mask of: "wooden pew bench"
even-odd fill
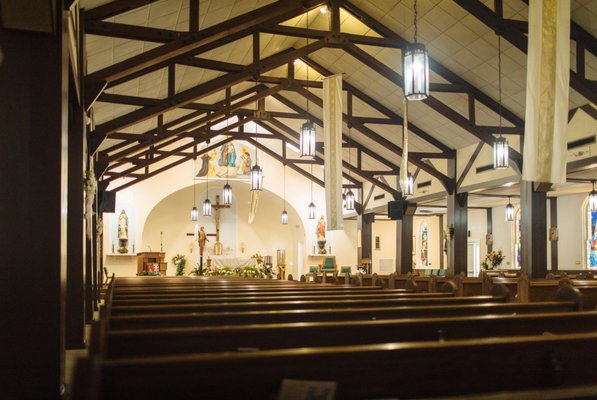
[[[453,297],[452,293],[410,293],[399,291],[384,290],[376,293],[361,293],[359,292],[314,294],[311,292],[303,294],[293,294],[281,293],[265,295],[235,296],[228,296],[228,294],[224,294],[217,296],[203,296],[203,293],[197,293],[196,295],[176,298],[157,298],[153,297],[140,299],[116,298],[112,298],[112,305],[115,306],[161,304],[189,304],[234,303],[256,302],[289,301],[350,300],[395,299],[418,298],[440,298]]]
[[[350,399],[394,397],[406,398],[445,395],[485,393],[490,391],[544,388],[548,385],[563,387],[597,382],[597,364],[593,361],[597,350],[597,333],[576,333],[567,335],[530,336],[448,341],[444,342],[388,343],[367,345],[273,350],[245,353],[188,354],[183,356],[168,356],[99,360],[96,364],[98,371],[90,387],[100,387],[103,399],[128,399],[167,398],[186,399],[207,398],[230,399],[248,398],[263,399],[274,398],[284,379],[332,381],[337,383],[337,398]]]
[[[321,322],[200,327],[190,328],[164,328],[148,330],[117,330],[107,332],[104,356],[108,358],[137,357],[195,353],[275,349],[301,347],[341,346],[393,342],[448,340],[509,336],[540,335],[546,332],[553,334],[597,331],[597,312],[593,312],[489,316],[477,316],[442,318],[424,318],[360,321]]]
[[[571,301],[561,302],[525,303],[487,303],[456,305],[435,305],[414,307],[410,306],[394,307],[327,309],[303,309],[268,311],[251,311],[147,314],[118,315],[109,317],[109,329],[151,329],[169,327],[189,327],[225,325],[306,322],[361,320],[375,320],[405,318],[415,318],[459,316],[527,314],[536,313],[569,312],[576,311],[577,304]]]
[[[426,298],[400,298],[361,300],[356,298],[348,300],[286,301],[259,301],[235,303],[207,303],[147,305],[137,305],[127,306],[115,305],[111,307],[111,316],[120,315],[175,313],[188,313],[238,311],[257,311],[323,309],[331,310],[339,308],[399,307],[404,306],[441,305],[471,304],[492,302],[496,303],[505,302],[505,298],[492,296],[464,297],[436,297],[430,296]]]

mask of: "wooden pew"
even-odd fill
[[[507,389],[512,390],[570,386],[597,382],[597,364],[593,362],[597,350],[597,333],[576,333],[567,335],[534,336],[460,340],[443,342],[391,343],[351,346],[274,350],[246,353],[222,353],[134,358],[98,361],[97,385],[101,388],[102,398],[120,399],[173,398],[179,399],[202,398],[236,399],[241,398],[267,399],[274,397],[284,379],[331,381],[337,382],[337,398],[345,399],[393,397],[404,398],[445,395],[482,393]]]
[[[477,316],[442,318],[428,318],[358,321],[322,322],[224,326],[184,328],[166,328],[146,330],[124,330],[108,331],[106,338],[107,358],[154,356],[158,355],[234,351],[258,350],[305,347],[341,346],[393,342],[448,340],[491,337],[533,335],[540,335],[546,332],[554,334],[597,331],[597,312],[535,314],[527,315]]]
[[[536,313],[569,312],[577,310],[577,304],[572,301],[560,301],[556,302],[526,303],[487,303],[456,305],[437,305],[413,307],[412,306],[394,307],[327,309],[301,309],[269,311],[251,311],[184,313],[178,312],[158,314],[116,315],[109,319],[110,329],[150,329],[168,327],[185,327],[227,325],[302,322],[336,321],[355,320],[375,320],[405,318],[414,318],[460,316],[527,314]]]
[[[325,309],[330,310],[342,308],[396,307],[404,306],[443,305],[486,303],[496,303],[505,302],[506,298],[491,296],[463,297],[436,297],[430,296],[426,298],[411,298],[369,299],[329,300],[305,301],[258,301],[239,303],[209,303],[146,305],[136,305],[130,306],[112,305],[111,310],[111,315],[157,314],[164,313],[189,313],[239,311],[262,311],[308,309]]]
[[[138,299],[118,298],[113,298],[112,302],[114,306],[161,304],[188,304],[199,303],[203,304],[218,303],[234,303],[255,302],[278,301],[299,301],[340,300],[357,299],[361,300],[376,299],[393,299],[416,298],[440,298],[453,297],[451,293],[411,293],[399,290],[397,291],[386,290],[375,293],[364,293],[360,292],[344,293],[329,293],[319,294],[310,292],[305,294],[300,293],[294,294],[279,293],[266,295],[252,294],[248,296],[230,296],[227,294],[222,294],[218,296],[205,296],[201,293],[191,296],[172,298],[161,298],[151,297]]]

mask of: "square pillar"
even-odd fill
[[[546,193],[551,188],[551,184],[522,181],[520,186],[521,200],[521,268],[530,278],[544,278],[547,272],[547,209],[546,205],[547,199]]]
[[[413,270],[413,257],[412,253],[413,249],[413,242],[412,238],[413,234],[413,219],[417,206],[415,203],[410,203],[404,202],[404,209],[402,219],[397,221],[396,230],[396,273],[405,274]]]
[[[68,124],[68,48],[62,2],[56,1],[55,6],[28,8],[21,7],[18,17],[4,13],[0,26],[0,46],[3,56],[0,66],[0,96],[2,103],[0,110],[0,185],[3,189],[0,198],[0,247],[4,269],[0,280],[2,335],[0,351],[2,362],[0,378],[1,397],[8,399],[60,399],[64,381],[66,269],[67,264]],[[28,27],[49,27],[49,32],[27,32]],[[12,25],[16,30],[8,29]]]

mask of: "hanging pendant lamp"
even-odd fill
[[[595,181],[592,181],[592,190],[589,195],[588,199],[588,203],[589,211],[593,212],[597,212],[597,193],[595,190]]]
[[[281,222],[283,225],[287,225],[288,223],[288,214],[285,208],[285,188],[286,184],[285,171],[285,164],[283,168],[284,168],[283,172],[284,176],[283,181],[283,210],[281,214]]]
[[[508,203],[505,208],[505,220],[509,222],[515,221],[514,220],[514,207],[511,203],[510,201],[510,197],[508,197]]]
[[[212,207],[211,203],[209,199],[209,184],[208,173],[206,173],[206,185],[207,183],[206,190],[206,198],[204,202],[203,203],[203,216],[211,216],[212,214]]]
[[[429,95],[429,72],[428,55],[424,44],[417,43],[417,19],[418,15],[417,4],[417,0],[414,0],[414,42],[403,48],[402,57],[403,64],[404,94],[407,99],[412,101],[417,100],[425,100]]]
[[[224,205],[231,205],[232,203],[232,188],[229,184],[228,179],[229,176],[228,171],[228,165],[226,165],[226,183],[223,188],[222,196]],[[226,121],[226,130],[228,130],[228,125],[229,115]]]
[[[196,186],[194,177],[195,171],[195,164],[194,166],[195,161],[193,161],[193,206],[191,212],[191,221],[197,221],[198,219],[198,211],[196,205]]]
[[[258,149],[256,144],[255,149],[255,165],[251,169],[250,173],[251,191],[262,191],[263,175],[262,168],[258,164]],[[255,124],[255,134],[257,134],[257,124]],[[257,140],[255,137],[256,142],[257,144]]]
[[[345,203],[345,209],[348,211],[353,211],[355,208],[355,196],[350,187],[344,197]],[[348,129],[348,139],[349,145],[351,142],[351,127],[349,124]],[[348,146],[349,158],[348,162],[350,166],[351,164],[351,148],[349,147]],[[348,171],[349,177],[350,179],[351,173],[350,168]]]
[[[493,145],[494,159],[493,161],[494,169],[505,169],[509,167],[509,145],[507,139],[502,136],[502,83],[501,60],[501,37],[498,35],[498,84],[499,102],[498,106],[499,122],[499,136],[495,140]]]
[[[315,157],[316,131],[314,124],[308,119],[301,127],[299,132],[300,138],[299,142],[300,146],[300,157]],[[308,31],[309,27],[309,21],[308,10],[307,13],[307,49],[309,45]],[[309,66],[305,63],[307,81],[309,81]],[[310,117],[309,110],[309,100],[307,97],[307,118],[311,118]]]
[[[313,181],[311,180],[310,184],[311,200],[310,204],[308,206],[308,219],[315,219],[316,213],[316,207],[313,201]],[[313,167],[311,163],[311,177],[313,174]]]

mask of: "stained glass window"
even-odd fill
[[[428,229],[427,225],[424,221],[422,224],[421,233],[421,245],[420,260],[421,264],[420,264],[422,268],[427,268],[429,263],[428,256]]]
[[[588,268],[597,268],[597,211],[590,212],[587,205],[587,227],[587,236],[587,264]]]

